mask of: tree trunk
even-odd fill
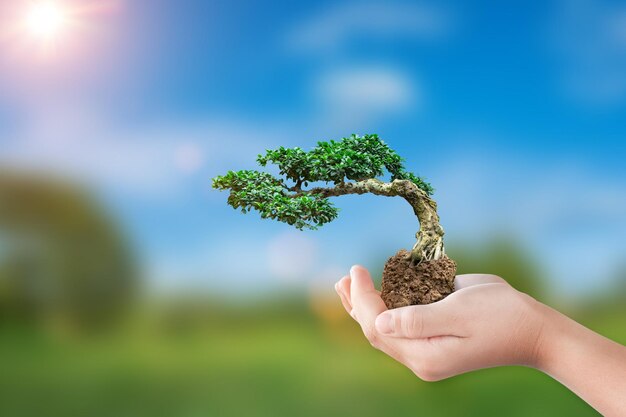
[[[419,221],[420,227],[415,236],[417,240],[410,253],[411,260],[416,264],[422,261],[437,260],[445,255],[443,240],[444,231],[439,222],[436,202],[415,184],[409,180],[395,180],[387,184],[377,179],[368,179],[355,182],[341,183],[329,188],[315,188],[308,190],[305,194],[315,194],[323,197],[342,196],[340,195],[370,193],[385,196],[399,196],[403,198],[412,206],[413,210]]]
[[[437,204],[422,190],[409,180],[394,180],[391,185],[398,189],[399,193],[412,207],[419,221],[420,228],[416,234],[416,242],[411,251],[410,256],[414,264],[424,261],[435,260],[439,259],[445,255],[443,240],[444,231],[439,222],[439,217],[437,213]]]

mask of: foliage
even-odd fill
[[[228,204],[244,213],[253,209],[259,211],[262,217],[278,220],[294,226],[299,229],[314,229],[336,218],[338,211],[327,198],[302,188],[314,182],[332,183],[336,186],[349,180],[359,181],[382,176],[387,172],[391,175],[391,180],[400,179],[410,180],[430,196],[434,191],[430,184],[414,174],[405,170],[402,158],[375,134],[360,136],[354,134],[339,141],[320,141],[315,148],[307,152],[298,147],[292,148],[280,147],[274,150],[267,150],[264,155],[258,155],[257,161],[262,167],[270,163],[278,166],[280,174],[293,183],[290,187],[284,180],[276,178],[270,174],[251,170],[229,171],[226,175],[213,178],[213,187],[220,190],[230,190]]]
[[[453,243],[448,242],[446,249],[447,253],[457,262],[457,274],[475,273],[479,271],[487,271],[505,278],[507,282],[518,290],[530,294],[534,297],[543,300],[548,294],[548,290],[543,283],[545,282],[545,273],[526,248],[513,238],[504,234],[499,234],[483,242]]]
[[[0,170],[0,272],[0,322],[15,322],[54,327],[71,327],[77,330],[95,330],[114,321],[129,305],[137,291],[138,276],[134,261],[123,236],[94,200],[76,188],[59,181],[34,175]]]
[[[224,176],[216,177],[213,182],[213,187],[222,190],[231,189],[227,203],[236,209],[240,207],[243,214],[253,209],[259,210],[262,218],[268,218],[278,220],[294,226],[301,230],[305,228],[313,229],[331,221],[337,216],[338,211],[327,198],[322,198],[316,195],[289,196],[286,191],[286,186],[269,174],[255,171],[244,170],[236,172],[230,171]]]

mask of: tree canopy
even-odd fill
[[[389,174],[391,180],[407,180],[416,185],[426,196],[431,196],[434,190],[431,185],[418,176],[406,170],[401,157],[374,133],[361,136],[354,134],[340,140],[321,141],[309,152],[298,147],[290,148],[280,147],[274,150],[266,150],[265,154],[258,155],[257,162],[264,167],[269,163],[275,164],[284,178],[277,178],[268,173],[254,170],[229,171],[226,175],[214,177],[212,186],[220,190],[230,190],[228,204],[244,213],[256,209],[263,218],[274,219],[294,226],[299,229],[315,229],[335,219],[338,214],[338,210],[327,197],[353,193],[372,192],[383,195],[394,195],[390,191],[378,192],[378,183],[368,181]],[[327,187],[302,188],[317,182],[325,182]]]
[[[93,196],[78,187],[56,179],[30,173],[0,170],[0,323],[11,320],[55,327],[61,323],[77,330],[94,330],[112,323],[128,308],[137,294],[140,283],[139,273],[131,248],[122,232]]]

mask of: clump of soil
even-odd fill
[[[448,257],[444,257],[437,260],[424,261],[412,266],[408,250],[400,250],[386,262],[383,272],[381,296],[386,305],[389,309],[418,304],[428,304],[441,300],[454,291],[454,280],[456,273],[456,263]]]

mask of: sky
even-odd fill
[[[226,205],[226,194],[210,189],[210,178],[231,169],[253,169],[257,153],[280,145],[310,148],[319,140],[337,139],[355,133],[377,133],[406,159],[407,168],[432,182],[447,240],[475,246],[504,233],[522,243],[546,270],[553,286],[575,295],[605,285],[625,263],[626,247],[626,2],[591,1],[484,1],[354,2],[322,1],[275,2],[178,0],[65,0],[62,5],[73,12],[71,22],[51,46],[29,39],[17,26],[29,1],[10,0],[0,4],[0,166],[35,169],[81,183],[106,205],[125,229],[140,258],[150,284],[157,288],[201,288],[213,291],[257,291],[301,285],[327,285],[336,281],[356,262],[375,268],[398,249],[411,247],[418,224],[405,202],[370,196],[345,196],[335,202],[342,212],[337,220],[317,231],[298,232],[283,224],[236,212]]]

